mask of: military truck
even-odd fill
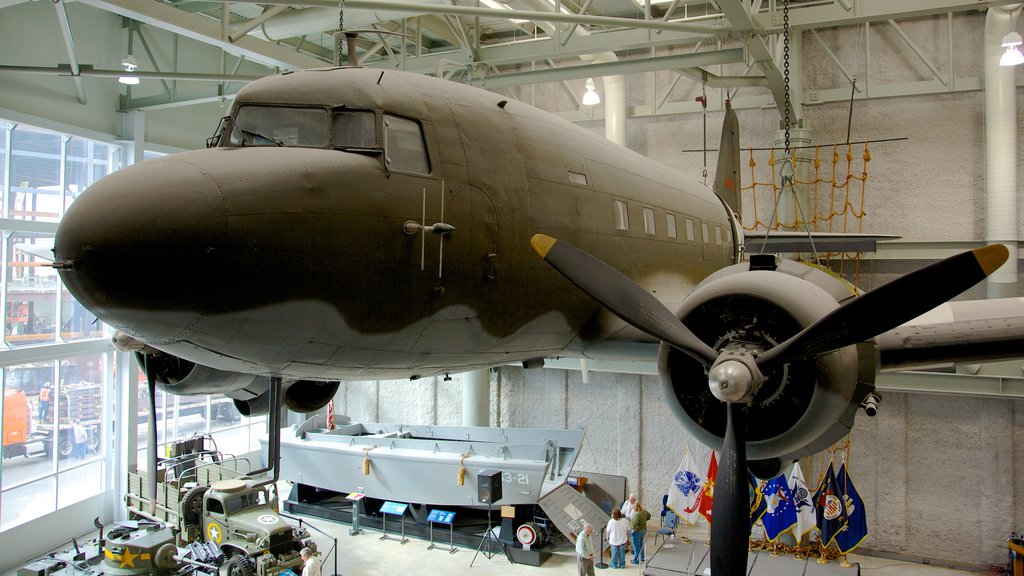
[[[277,512],[277,498],[258,481],[221,464],[196,461],[195,469],[174,478],[169,477],[169,468],[158,469],[157,500],[152,511],[146,494],[147,482],[144,472],[130,470],[126,505],[133,516],[167,523],[176,531],[181,547],[193,542],[214,542],[224,552],[226,559],[222,572],[225,576],[274,576],[288,569],[300,574],[303,563],[298,553],[304,545],[315,550],[315,544],[305,529],[297,529],[286,522]]]

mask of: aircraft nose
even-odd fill
[[[109,324],[119,327],[132,321],[124,315],[127,310],[165,310],[182,293],[184,280],[204,266],[204,258],[218,246],[218,235],[224,228],[224,210],[217,184],[209,170],[192,161],[188,153],[149,161],[126,168],[98,181],[71,205],[57,230],[54,250],[56,267],[69,291],[84,305]]]

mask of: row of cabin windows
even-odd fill
[[[422,128],[418,121],[385,113],[379,116],[373,110],[332,110],[316,107],[241,105],[233,118],[228,143],[235,146],[278,146],[328,148],[367,152],[383,152],[387,167],[391,170],[428,175],[430,167]],[[378,134],[382,134],[383,142],[379,141]]]
[[[629,232],[629,215],[628,204],[620,200],[613,200],[615,226],[617,230]],[[649,235],[656,236],[657,232],[655,209],[644,206],[643,210],[644,232]],[[672,239],[677,238],[677,218],[675,214],[666,212],[665,217],[666,228],[668,237]],[[684,215],[685,237],[687,241],[695,242],[695,224],[692,218]],[[705,222],[701,222],[702,243],[706,244],[710,243],[709,225]],[[723,235],[721,226],[714,226],[716,245],[723,245]]]

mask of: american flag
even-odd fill
[[[326,426],[327,430],[333,430],[335,426],[334,425],[334,401],[333,399],[328,402],[327,408],[327,422]]]

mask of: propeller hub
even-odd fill
[[[721,401],[731,403],[740,402],[752,389],[752,375],[746,365],[736,360],[726,360],[715,365],[709,372],[709,386],[713,395]]]

